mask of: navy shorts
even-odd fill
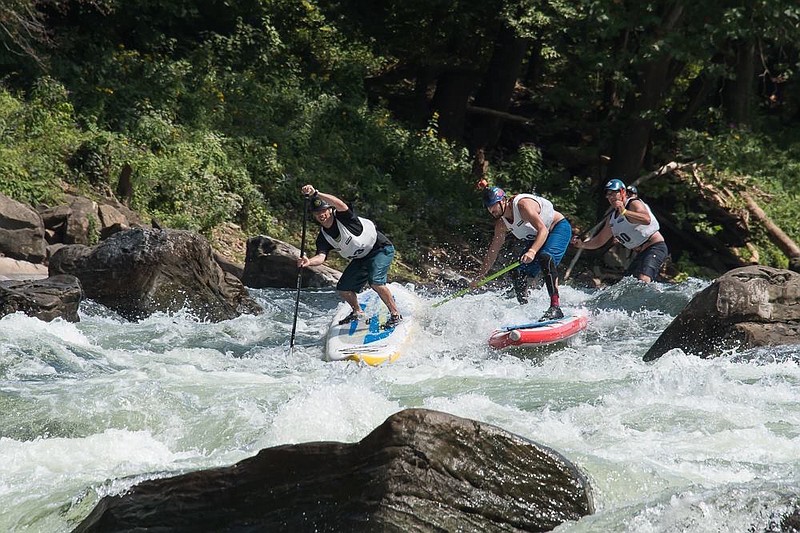
[[[385,285],[387,281],[389,268],[393,260],[395,252],[395,248],[391,245],[387,245],[377,251],[372,255],[359,259],[352,260],[345,269],[337,284],[336,289],[340,291],[345,291],[360,292],[368,282],[371,285]]]
[[[572,235],[572,227],[565,217],[553,227],[540,251],[549,254],[553,259],[556,266],[559,265],[569,245]],[[533,262],[521,265],[519,269],[529,276],[534,277],[540,272],[541,267],[538,261],[534,260]],[[524,241],[529,248],[531,241]]]
[[[636,255],[633,261],[624,274],[636,277],[642,275],[648,276],[654,282],[659,275],[662,266],[666,260],[669,252],[666,245],[663,241],[654,244]]]

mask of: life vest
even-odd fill
[[[642,202],[650,216],[650,223],[646,225],[633,223],[629,221],[623,216],[616,212],[610,214],[610,228],[614,236],[628,249],[633,249],[642,245],[655,233],[660,230],[660,226],[648,205]],[[626,210],[628,204],[635,199],[629,199],[626,203]]]
[[[322,227],[322,233],[325,238],[339,254],[348,259],[354,259],[365,256],[371,251],[377,240],[377,230],[374,223],[366,218],[358,217],[362,227],[362,231],[360,235],[355,235],[343,224],[338,219],[334,218],[339,230],[339,237],[335,238],[330,235]]]
[[[533,225],[522,218],[519,208],[519,201],[527,198],[532,199],[538,203],[540,207],[540,211],[539,215],[545,226],[550,229],[555,215],[554,206],[550,201],[538,196],[531,194],[518,194],[513,199],[512,206],[513,222],[508,222],[504,215],[501,219],[505,224],[507,229],[511,231],[516,238],[523,240],[533,240],[538,233],[536,229]]]

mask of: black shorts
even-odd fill
[[[665,261],[669,253],[666,243],[662,241],[654,244],[636,255],[633,261],[624,274],[636,277],[643,275],[647,276],[655,282]]]

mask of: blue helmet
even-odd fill
[[[605,185],[604,189],[607,191],[615,191],[624,190],[626,187],[623,181],[619,179],[610,179]]]
[[[504,190],[495,186],[484,189],[483,194],[483,202],[485,207],[488,208],[497,203],[503,200],[506,196]]]

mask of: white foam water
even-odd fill
[[[199,322],[189,311],[128,322],[90,301],[81,306],[81,323],[43,322],[16,313],[0,319],[0,527],[0,531],[68,532],[85,517],[103,495],[120,493],[144,479],[234,463],[268,446],[323,440],[357,442],[393,413],[409,407],[426,407],[490,423],[558,450],[589,475],[598,508],[594,515],[560,526],[557,531],[763,531],[777,523],[800,483],[800,349],[782,347],[706,360],[675,350],[648,364],[641,357],[684,305],[706,284],[696,279],[679,285],[644,284],[630,280],[597,292],[561,287],[564,309],[588,312],[589,328],[572,340],[538,350],[490,350],[486,338],[496,326],[534,320],[548,307],[544,290],[533,291],[528,305],[520,306],[503,288],[475,291],[434,308],[437,299],[418,291],[421,307],[416,333],[397,362],[377,367],[323,361],[324,333],[338,300],[333,290],[315,290],[302,292],[295,348],[288,350],[296,294],[290,290],[252,290],[266,313],[217,323]]]

